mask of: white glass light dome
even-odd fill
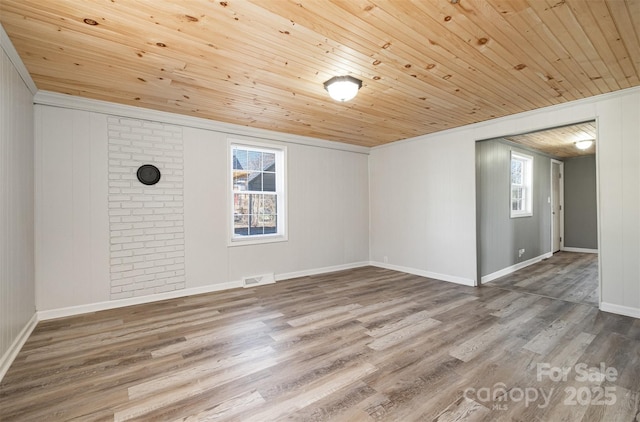
[[[578,149],[583,150],[590,148],[593,143],[593,140],[582,140],[576,142],[575,145]]]
[[[325,88],[334,100],[342,102],[348,101],[354,98],[362,85],[362,81],[351,76],[337,76],[330,79],[323,84]]]

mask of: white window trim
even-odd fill
[[[287,148],[285,145],[241,139],[233,139],[229,138],[227,142],[227,181],[226,185],[227,195],[227,212],[228,241],[227,245],[231,247],[271,243],[288,241],[287,196]],[[246,147],[267,152],[277,152],[282,154],[276,154],[276,180],[278,196],[277,203],[278,211],[277,218],[277,222],[279,233],[268,235],[259,235],[239,237],[235,236],[234,225],[234,202],[233,179],[233,146]]]
[[[533,179],[534,157],[529,155],[517,152],[511,151],[511,154],[509,164],[509,202],[510,218],[516,218],[529,217],[533,216]],[[526,168],[524,176],[525,178],[525,186],[528,186],[528,192],[530,194],[525,197],[526,202],[524,211],[516,210],[512,210],[512,197],[513,185],[511,182],[511,162],[514,158],[526,161]]]

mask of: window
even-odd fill
[[[282,147],[274,147],[248,143],[230,143],[231,196],[231,244],[241,244],[286,240],[285,219],[285,157],[286,149]]]
[[[511,218],[532,216],[532,203],[533,157],[515,152],[511,152],[510,180],[510,214]]]

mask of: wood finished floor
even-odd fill
[[[604,313],[593,306],[489,286],[472,288],[372,267],[368,267],[318,276],[306,277],[252,289],[239,289],[101,312],[39,323],[0,385],[0,421],[114,420],[175,421],[495,421],[638,421],[640,389],[640,320]],[[594,368],[585,382],[577,376],[575,364],[599,369],[601,363],[618,371],[616,377],[605,378]],[[538,363],[553,368],[573,368],[564,381],[554,382],[548,375],[538,376]],[[572,405],[571,391],[579,393]],[[534,389],[540,397],[532,401]]]
[[[490,282],[488,285],[499,287],[511,290],[530,293],[573,302],[588,304],[595,306],[599,306],[598,263],[598,255],[590,253],[557,252],[553,256],[538,263]]]

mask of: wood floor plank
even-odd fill
[[[223,371],[215,375],[206,370],[201,370],[201,374],[197,375],[191,374],[177,374],[167,379],[167,383],[158,383],[154,380],[147,382],[153,385],[143,384],[139,386],[146,394],[149,389],[154,390],[152,395],[138,395],[140,391],[129,389],[129,402],[123,406],[121,410],[115,410],[114,421],[126,421],[146,414],[165,406],[170,406],[179,401],[189,397],[201,394],[231,380],[254,373],[275,365],[277,361],[272,357],[266,357],[237,367],[233,370]]]
[[[174,422],[190,422],[213,421],[224,418],[229,418],[244,411],[263,405],[265,401],[258,392],[253,391],[243,395],[234,397],[219,404],[214,407],[205,410],[191,416],[176,419]]]
[[[585,297],[593,297],[588,279],[598,273],[591,254],[562,254],[479,288],[462,286],[379,268],[367,267],[295,279],[257,288],[225,291],[40,322],[0,384],[0,420],[5,421],[261,421],[494,421],[531,420],[632,421],[640,413],[640,321],[635,319],[601,312]],[[613,388],[617,403],[604,406],[592,403],[567,406],[565,388]],[[618,377],[584,383],[575,377],[576,364],[598,367],[601,363],[618,371]],[[557,381],[539,368],[570,368],[572,376]],[[517,394],[534,390],[548,395],[548,401],[524,402]]]
[[[584,420],[619,421],[637,421],[640,414],[640,393],[616,386],[614,391],[616,402],[610,405],[602,405],[592,404],[585,410]]]
[[[463,397],[461,397],[454,402],[442,413],[435,418],[433,422],[440,422],[481,421],[491,412],[488,408],[475,401]]]
[[[257,412],[242,418],[245,422],[261,422],[271,420],[277,420],[282,418],[308,406],[352,384],[357,384],[359,380],[374,372],[377,368],[369,363],[364,363],[353,367],[344,369],[315,381],[302,391],[294,395],[290,395],[285,399],[270,403],[262,409]]]
[[[534,266],[528,267],[516,272],[492,281],[487,284],[491,286],[500,287],[514,291],[530,293],[573,302],[582,303],[594,306],[598,306],[598,255],[590,253],[558,252],[551,257],[542,261]]]
[[[541,354],[543,354],[554,346],[561,338],[571,328],[571,324],[568,322],[563,320],[559,320],[552,323],[524,346],[525,349]]]

